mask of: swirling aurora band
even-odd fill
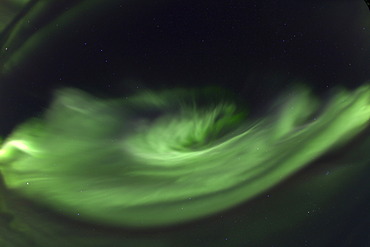
[[[151,227],[175,224],[207,216],[246,201],[277,184],[322,155],[346,142],[368,127],[370,115],[370,85],[365,85],[352,92],[341,90],[324,107],[312,96],[307,88],[297,87],[292,95],[287,98],[278,111],[264,118],[249,119],[245,111],[234,103],[221,97],[218,103],[214,102],[218,95],[205,100],[204,95],[216,95],[208,91],[200,92],[181,90],[175,90],[156,93],[148,92],[125,99],[108,100],[98,99],[76,89],[59,90],[52,105],[40,119],[33,119],[20,126],[5,141],[0,152],[1,172],[8,188],[72,217],[111,225],[131,227]]]

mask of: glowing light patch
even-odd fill
[[[54,102],[43,118],[20,127],[9,139],[2,152],[11,146],[23,151],[12,153],[14,159],[8,159],[2,171],[7,186],[30,198],[72,217],[112,225],[135,227],[148,227],[174,224],[203,217],[231,207],[248,200],[279,183],[325,153],[346,142],[368,127],[370,114],[370,88],[367,84],[353,92],[339,91],[325,107],[303,87],[294,89],[294,94],[278,104],[275,112],[262,118],[254,119],[248,117],[244,108],[214,92],[176,90],[164,92],[149,92],[132,97],[127,100],[99,100],[81,91],[70,89],[59,91]]]

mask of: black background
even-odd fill
[[[33,46],[32,51],[1,77],[0,104],[2,108],[1,134],[5,135],[18,123],[31,116],[41,114],[49,103],[56,88],[68,86],[77,87],[102,97],[115,97],[128,96],[144,88],[155,89],[217,85],[231,90],[254,110],[267,103],[292,84],[298,82],[308,84],[317,93],[323,95],[337,85],[353,88],[364,83],[370,76],[367,64],[369,51],[366,38],[370,35],[364,24],[359,21],[362,12],[366,5],[355,1],[237,1],[110,1],[100,4],[92,4],[93,7],[82,10],[65,24],[54,21],[57,17],[72,11],[79,1],[63,1],[30,22],[29,31],[19,36],[17,43],[25,42],[30,35],[39,33],[44,27],[49,25],[50,30],[47,36]],[[27,12],[17,17],[21,23],[27,20]],[[8,51],[8,57],[12,57],[11,46]]]

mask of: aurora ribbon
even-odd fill
[[[111,100],[98,99],[77,89],[66,89],[58,91],[55,100],[42,118],[30,120],[14,131],[5,141],[0,151],[0,168],[7,187],[31,199],[42,203],[70,217],[112,225],[131,227],[150,227],[174,224],[200,218],[237,205],[276,185],[322,155],[346,142],[368,127],[370,114],[370,85],[365,85],[352,92],[338,90],[330,102],[324,105],[312,96],[306,87],[296,87],[275,106],[274,111],[265,117],[248,117],[244,109],[215,90],[173,90],[161,92],[145,92],[128,98]]]

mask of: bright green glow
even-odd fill
[[[368,126],[370,114],[370,87],[366,85],[353,92],[339,91],[324,109],[318,109],[319,104],[305,88],[296,88],[292,96],[285,96],[285,101],[279,111],[263,119],[246,119],[244,113],[234,104],[226,99],[214,104],[214,98],[205,104],[202,94],[178,90],[160,93],[145,93],[126,100],[103,101],[76,90],[69,89],[58,92],[55,102],[42,120],[34,120],[20,127],[3,145],[0,156],[1,168],[7,186],[31,198],[73,217],[115,225],[141,227],[174,224],[208,215],[233,206],[249,199],[277,184],[315,159],[353,137]]]
[[[25,152],[28,152],[30,148],[27,145],[27,144],[22,141],[13,140],[8,142],[4,146],[0,151],[0,157],[3,157],[1,158],[8,156],[12,156],[8,153],[11,153],[12,147],[13,147]]]

